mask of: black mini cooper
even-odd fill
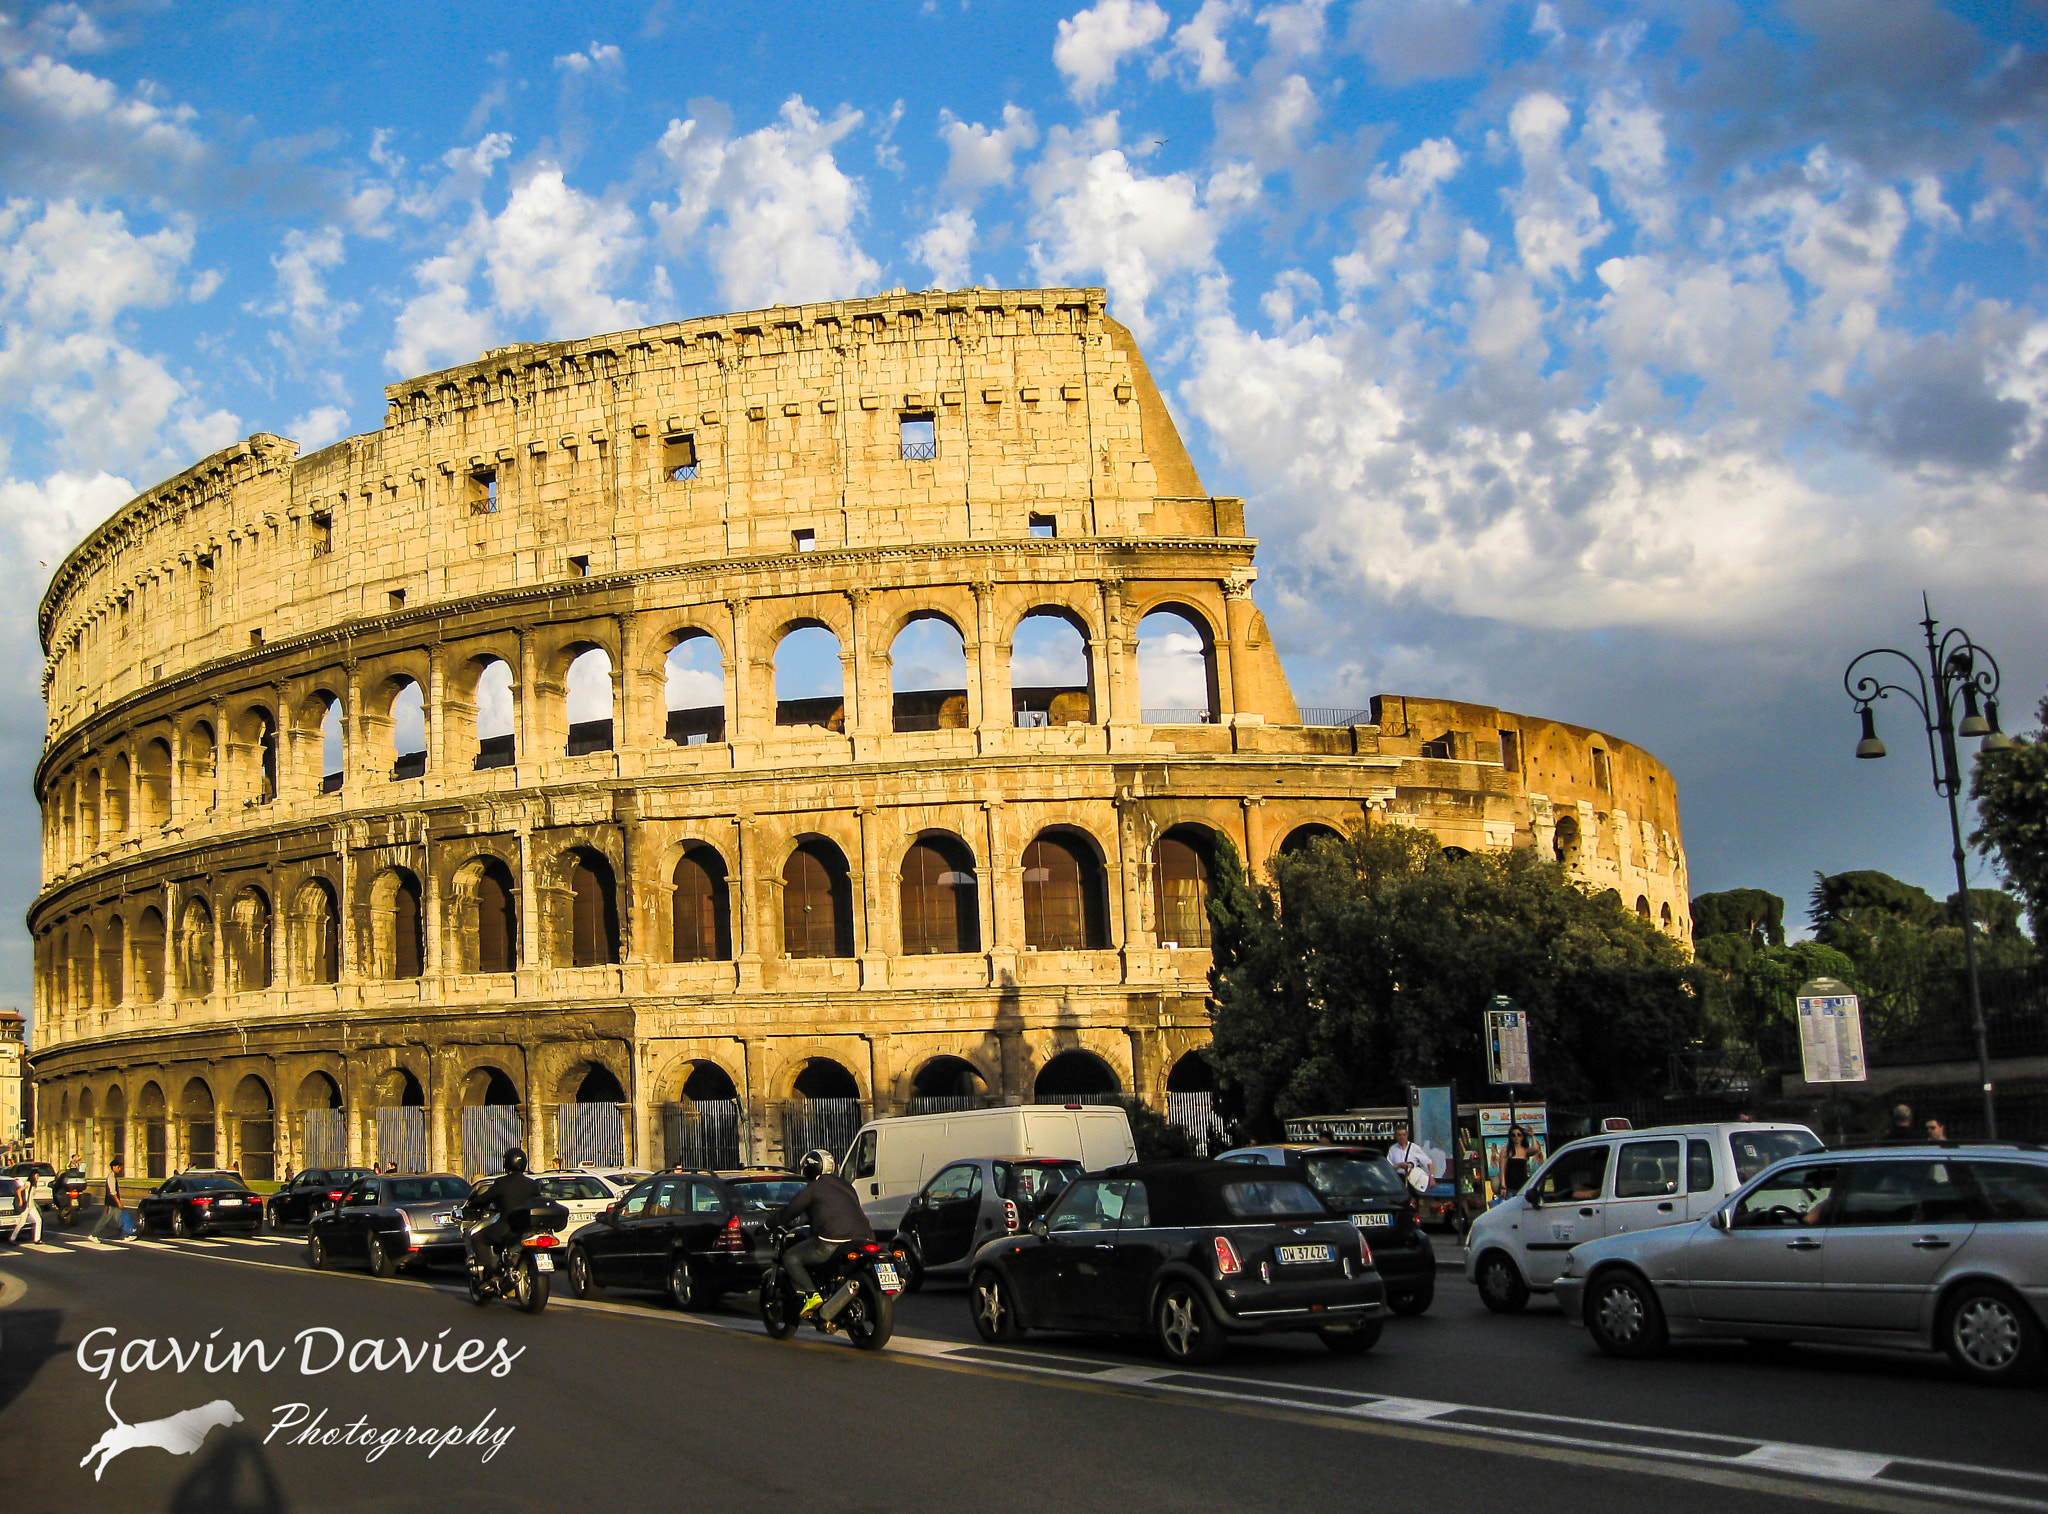
[[[137,1205],[139,1226],[144,1233],[158,1235],[173,1234],[187,1239],[226,1232],[253,1235],[261,1225],[262,1199],[245,1185],[239,1174],[231,1171],[191,1171],[170,1178],[142,1197]]]
[[[1368,1351],[1378,1340],[1387,1311],[1385,1291],[1356,1226],[1331,1216],[1308,1186],[1284,1172],[1211,1161],[1137,1163],[1077,1178],[1025,1235],[993,1242],[979,1253],[969,1279],[969,1304],[978,1334],[991,1343],[1015,1343],[1029,1328],[1152,1336],[1165,1356],[1179,1365],[1214,1362],[1230,1335],[1314,1330],[1333,1351]]]
[[[1256,1164],[1282,1169],[1310,1187],[1331,1213],[1348,1219],[1364,1236],[1387,1291],[1390,1308],[1398,1315],[1420,1315],[1433,1303],[1437,1266],[1432,1244],[1420,1225],[1417,1199],[1378,1149],[1310,1144],[1280,1144],[1242,1148],[1223,1154],[1222,1162]]]

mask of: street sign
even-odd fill
[[[1847,989],[1835,980],[1817,980],[1804,985],[1796,1001],[1804,1079],[1809,1084],[1860,1082],[1867,1080],[1858,996],[1847,992],[1806,992],[1815,989]]]
[[[1528,1016],[1504,996],[1495,996],[1485,1013],[1485,1040],[1489,1082],[1511,1086],[1527,1085],[1532,1082],[1528,1041]]]

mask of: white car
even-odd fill
[[[556,1170],[530,1174],[546,1198],[568,1210],[569,1220],[555,1233],[566,1236],[596,1219],[627,1190],[606,1176],[581,1170]]]
[[[1467,1237],[1467,1279],[1477,1285],[1486,1308],[1498,1313],[1520,1312],[1532,1293],[1550,1293],[1573,1247],[1605,1237],[1702,1219],[1755,1176],[1778,1161],[1822,1148],[1823,1142],[1802,1124],[1735,1123],[1664,1127],[1600,1135],[1575,1141],[1557,1151],[1519,1193],[1508,1197],[1474,1221]]]

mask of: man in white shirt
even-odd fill
[[[1405,1123],[1397,1127],[1396,1141],[1386,1152],[1385,1159],[1397,1172],[1405,1184],[1416,1189],[1411,1173],[1418,1170],[1422,1173],[1425,1187],[1431,1173],[1430,1159],[1425,1148],[1411,1142],[1409,1128]]]

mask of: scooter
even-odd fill
[[[89,1183],[83,1174],[65,1173],[53,1180],[52,1188],[54,1213],[59,1225],[68,1229],[75,1221],[88,1193]]]
[[[483,1308],[494,1298],[505,1298],[525,1313],[536,1314],[545,1309],[549,1297],[551,1277],[555,1270],[554,1253],[562,1245],[552,1231],[568,1221],[567,1211],[556,1205],[540,1206],[529,1212],[526,1233],[497,1247],[497,1266],[487,1269],[477,1255],[474,1236],[497,1218],[492,1213],[465,1219],[462,1225],[467,1259],[468,1295],[472,1304]]]
[[[814,1278],[827,1299],[808,1319],[814,1328],[825,1334],[844,1334],[860,1350],[878,1350],[893,1333],[894,1297],[903,1290],[894,1254],[873,1240],[848,1242],[834,1257],[814,1268]],[[760,1289],[760,1313],[767,1334],[776,1341],[790,1338],[802,1322],[801,1300],[783,1262],[787,1252],[805,1236],[801,1229],[775,1231],[775,1259],[763,1274]]]

